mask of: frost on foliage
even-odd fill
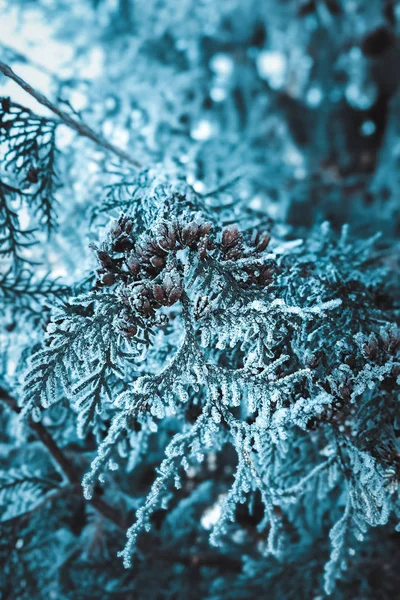
[[[103,399],[111,399],[110,378],[120,381],[123,377],[119,365],[121,358],[118,353],[125,351],[129,357],[129,349],[126,343],[118,344],[120,337],[114,323],[120,307],[116,299],[93,295],[86,298],[73,299],[69,308],[61,308],[54,311],[53,321],[48,325],[44,346],[30,358],[30,369],[25,381],[24,392],[26,400],[22,410],[46,408],[60,400],[60,394],[64,393],[72,399],[74,409],[79,413],[78,424],[82,435],[95,413],[101,410]],[[72,308],[79,303],[79,309]]]
[[[329,532],[329,536],[332,547],[329,560],[325,566],[325,591],[328,595],[332,593],[335,587],[335,583],[336,579],[340,578],[342,572],[346,570],[349,555],[354,554],[354,550],[349,545],[349,540],[351,532],[352,522],[351,504],[347,503],[343,516],[338,520]]]
[[[393,598],[398,591],[399,455],[399,415],[398,244],[389,236],[398,226],[397,128],[398,99],[396,2],[235,0],[212,2],[166,0],[54,2],[39,0],[32,5],[15,0],[4,19],[24,33],[30,22],[51,44],[55,68],[37,66],[35,47],[24,56],[11,49],[12,35],[6,36],[0,56],[77,123],[73,131],[36,104],[33,111],[8,98],[0,99],[0,254],[5,265],[0,276],[0,535],[3,595],[21,598],[117,597],[224,598],[364,598]],[[31,454],[40,446],[69,483],[58,486]],[[122,161],[109,144],[125,150],[132,160]],[[367,237],[380,223],[384,232]],[[88,124],[96,135],[84,137]]]
[[[114,221],[104,242],[94,248],[99,264],[94,291],[70,299],[69,304],[54,310],[42,348],[32,356],[24,387],[24,412],[35,406],[39,413],[66,395],[77,415],[78,430],[81,436],[102,422],[104,406],[111,419],[83,483],[85,498],[92,499],[98,480],[104,485],[125,460],[127,472],[137,469],[151,448],[151,440],[163,434],[163,422],[173,423],[172,438],[164,444],[164,454],[148,494],[127,534],[129,540],[121,554],[125,566],[130,567],[140,533],[151,531],[154,514],[168,509],[190,473],[198,471],[211,455],[221,455],[229,444],[235,449],[236,464],[232,480],[219,498],[219,518],[211,530],[210,543],[221,547],[235,526],[237,511],[257,493],[264,512],[257,529],[265,535],[262,554],[283,557],[295,530],[300,538],[306,530],[294,517],[296,504],[323,502],[348,479],[350,507],[331,532],[333,551],[325,571],[328,591],[344,569],[347,531],[351,519],[372,527],[386,524],[393,506],[392,496],[398,471],[389,458],[379,461],[366,442],[354,440],[361,408],[397,368],[398,333],[391,325],[372,334],[375,324],[365,322],[365,304],[352,304],[342,290],[347,277],[355,278],[354,263],[350,276],[332,239],[327,247],[317,236],[287,255],[278,256],[268,250],[270,237],[267,232],[217,226],[198,210],[189,212],[194,197],[183,187],[177,195],[157,184],[150,192],[158,209],[145,212],[140,203]],[[321,270],[310,258],[322,251],[335,267]],[[294,288],[293,284],[305,259],[311,276]],[[358,261],[368,251],[357,251]],[[320,236],[332,235],[324,227]],[[186,206],[181,215],[178,206]],[[361,275],[358,286],[364,285]]]

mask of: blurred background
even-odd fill
[[[0,58],[52,100],[77,115],[122,148],[128,149],[144,167],[157,165],[180,172],[198,192],[205,193],[227,181],[235,180],[234,191],[252,208],[266,212],[273,220],[307,227],[315,220],[330,219],[335,227],[347,221],[359,228],[399,232],[398,167],[400,148],[399,38],[400,2],[390,0],[180,0],[5,0],[0,3]],[[67,220],[72,223],[81,210],[94,203],[103,172],[110,169],[87,141],[74,140],[74,134],[63,127],[58,140],[72,188],[63,190],[71,210]],[[0,93],[43,114],[43,109],[14,84],[0,75]],[[80,158],[78,163],[72,158],[72,145]]]

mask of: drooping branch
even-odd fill
[[[34,422],[31,418],[28,425],[37,435],[40,440],[46,447],[67,477],[71,485],[67,485],[60,488],[32,510],[27,512],[30,514],[47,502],[66,492],[75,490],[78,492],[81,488],[79,476],[73,464],[58,446],[50,434],[41,422]],[[181,555],[161,550],[155,552],[152,547],[153,558],[173,563],[179,563],[191,568],[216,567],[226,570],[240,571],[242,565],[240,560],[221,554],[197,554]],[[127,527],[121,515],[117,513],[115,509],[94,493],[91,500],[87,501],[103,516],[124,532]],[[18,414],[22,411],[16,401],[5,389],[0,388],[0,401],[7,405],[14,412]],[[146,539],[142,539],[139,546],[142,551],[148,550]]]
[[[46,428],[41,422],[36,422],[29,418],[28,423],[31,429],[37,436],[50,453],[65,475],[70,483],[78,489],[81,489],[80,484],[80,477],[74,465],[59,447],[52,436]],[[89,502],[96,510],[122,530],[126,529],[122,516],[112,507],[95,493]],[[16,401],[6,390],[0,388],[0,400],[4,403],[14,412],[18,414],[22,411]]]
[[[0,61],[0,71],[7,77],[11,79],[21,87],[25,91],[37,100],[41,104],[57,115],[62,122],[75,131],[81,136],[86,137],[102,148],[116,155],[120,159],[129,163],[134,167],[138,169],[142,168],[139,162],[132,158],[128,153],[106,140],[87,125],[74,119],[67,113],[56,106],[45,96],[20,77],[6,64]]]

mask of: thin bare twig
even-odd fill
[[[128,162],[133,166],[138,169],[143,167],[126,152],[109,142],[85,124],[77,121],[68,114],[56,106],[43,95],[15,73],[8,65],[0,61],[0,71],[7,77],[11,79],[41,104],[58,116],[67,126],[74,130],[80,135],[88,138],[96,144],[118,156],[122,160]]]

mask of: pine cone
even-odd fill
[[[267,247],[271,239],[267,232],[257,232],[256,237],[254,241],[254,245],[257,252],[260,253],[264,251]]]
[[[206,236],[207,236],[211,229],[212,224],[209,222],[199,223],[192,221],[185,225],[178,227],[177,234],[178,240],[183,247],[195,248],[199,241]]]
[[[222,233],[221,248],[222,255],[224,260],[236,260],[243,257],[243,249],[242,238],[237,226],[233,225],[224,229]]]
[[[110,232],[112,237],[119,237],[122,233],[131,234],[133,226],[132,220],[125,215],[121,215],[117,221],[112,225]]]
[[[128,250],[133,248],[134,244],[131,235],[133,224],[132,220],[124,215],[122,215],[113,225],[110,231],[110,234],[112,242],[112,247],[114,251],[119,252],[124,252]]]
[[[137,312],[146,317],[154,316],[155,312],[153,304],[153,294],[152,289],[144,286],[142,286],[136,290],[136,295],[132,302],[133,308],[137,310]]]
[[[167,273],[164,278],[162,285],[155,285],[153,291],[154,297],[159,304],[166,306],[171,306],[177,302],[181,298],[182,294],[182,290],[180,278],[176,274]]]
[[[136,254],[132,253],[131,253],[128,258],[126,262],[126,264],[130,272],[134,275],[138,275],[140,271],[140,263],[138,258]]]
[[[100,263],[103,268],[109,270],[113,268],[114,264],[113,260],[110,255],[106,250],[97,250],[97,256]]]
[[[169,224],[163,223],[159,229],[159,235],[157,239],[157,244],[163,251],[167,252],[173,250],[175,247],[177,239],[176,232],[173,224]]]
[[[116,278],[114,274],[109,272],[110,273],[106,273],[101,277],[100,282],[103,286],[110,286],[114,284],[116,280]]]

